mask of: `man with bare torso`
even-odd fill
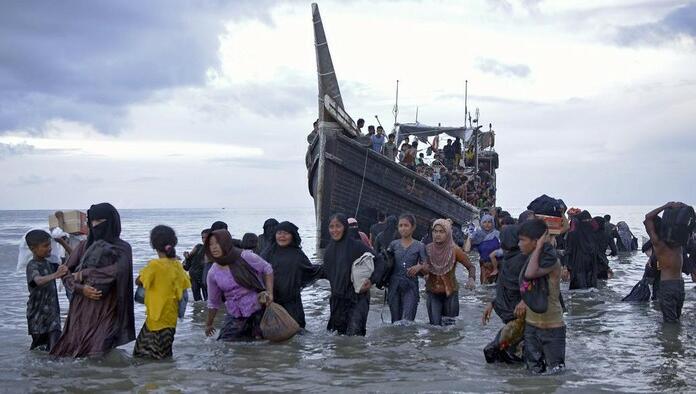
[[[657,267],[660,272],[660,281],[658,297],[663,315],[664,322],[678,322],[680,317],[685,296],[684,283],[682,277],[683,251],[682,245],[670,243],[661,239],[661,230],[657,224],[659,218],[658,215],[667,208],[678,208],[686,205],[680,202],[670,202],[646,214],[644,224],[653,246],[653,252],[657,260]]]

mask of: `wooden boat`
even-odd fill
[[[417,236],[422,236],[435,218],[451,218],[455,224],[464,226],[480,213],[478,209],[425,178],[369,148],[369,143],[363,141],[355,123],[345,111],[321,19],[318,6],[312,5],[318,79],[318,128],[315,136],[310,135],[307,159],[309,191],[314,200],[315,207],[318,249],[323,249],[330,238],[328,231],[329,217],[335,213],[343,213],[358,220],[362,231],[368,232],[370,226],[376,222],[378,211],[396,215],[407,212],[414,214],[417,219]]]

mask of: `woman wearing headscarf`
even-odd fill
[[[455,244],[452,235],[452,225],[449,219],[439,219],[434,222],[431,229],[433,242],[426,246],[427,259],[425,264],[419,272],[427,275],[426,279],[427,307],[430,324],[437,325],[443,325],[443,318],[452,319],[459,315],[458,284],[456,278],[456,262],[460,263],[468,270],[469,278],[465,287],[472,290],[475,286],[475,268],[461,248]]]
[[[64,356],[78,357],[102,355],[111,349],[133,341],[135,337],[133,294],[132,248],[128,243],[120,239],[121,225],[119,213],[111,204],[103,203],[90,206],[88,213],[89,236],[87,240],[82,242],[66,263],[72,275],[66,275],[63,280],[66,287],[73,292],[73,296],[62,336],[50,353],[55,356]]]
[[[609,262],[606,253],[608,247],[611,251],[611,256],[616,256],[617,252],[616,245],[611,237],[605,232],[605,224],[606,222],[604,218],[600,216],[593,217],[593,227],[595,240],[595,244],[599,260],[598,271],[598,279],[607,280],[613,276],[613,272],[609,266]]]
[[[620,221],[611,232],[612,237],[615,241],[618,252],[630,252],[638,250],[638,239],[634,236],[626,222]]]
[[[570,289],[579,289],[592,288],[597,286],[597,279],[599,271],[599,267],[602,263],[599,256],[594,235],[593,220],[589,212],[585,210],[574,216],[571,223],[571,228],[567,235],[566,242],[566,265],[570,278]]]
[[[278,224],[273,244],[265,251],[262,257],[271,264],[274,274],[274,301],[285,308],[288,312],[303,329],[306,324],[304,311],[301,296],[301,290],[317,279],[321,266],[312,264],[301,248],[301,238],[298,231],[298,227],[290,222],[286,221]]]
[[[207,336],[212,336],[215,331],[213,324],[218,310],[224,302],[227,313],[223,327],[220,331],[218,340],[229,341],[236,341],[257,339],[261,338],[260,323],[263,311],[261,300],[266,304],[273,302],[273,270],[270,264],[251,251],[238,249],[235,244],[231,235],[227,230],[217,230],[212,232],[206,240],[205,247],[210,259],[214,261],[207,278],[208,290],[208,315],[205,332]]]
[[[479,254],[480,274],[480,278],[481,284],[494,283],[497,275],[497,268],[491,260],[490,256],[492,252],[496,251],[500,248],[499,231],[495,229],[495,220],[493,216],[486,214],[481,219],[481,227],[474,232],[467,241],[464,248],[467,252],[471,250],[471,247],[475,247]]]
[[[263,229],[263,233],[258,236],[257,254],[262,255],[267,247],[270,247],[274,240],[275,234],[275,229],[279,222],[274,218],[269,218],[264,222]]]
[[[330,307],[330,315],[327,330],[336,332],[342,335],[357,335],[364,336],[366,332],[367,317],[369,310],[369,288],[384,275],[384,264],[379,256],[374,256],[374,270],[370,278],[365,280],[358,292],[356,293],[351,277],[353,262],[366,253],[375,254],[373,250],[349,235],[349,227],[347,217],[342,214],[334,214],[329,221],[329,231],[331,238],[325,250],[324,261],[319,277],[328,280],[331,288]]]
[[[357,219],[353,218],[348,218],[349,230],[349,235],[355,239],[361,240],[367,247],[372,248],[372,245],[368,236],[364,232],[360,231],[359,226]]]

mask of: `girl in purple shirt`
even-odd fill
[[[224,302],[227,312],[224,324],[220,331],[218,340],[233,341],[260,339],[261,335],[259,326],[263,311],[260,299],[266,304],[273,302],[273,271],[270,264],[252,252],[235,247],[230,233],[226,230],[218,230],[211,233],[205,244],[206,252],[215,263],[211,268],[207,276],[208,294],[208,317],[205,331],[207,336],[212,336],[216,331],[213,325],[217,312]]]

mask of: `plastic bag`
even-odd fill
[[[351,278],[354,287],[355,293],[359,293],[362,287],[365,280],[369,279],[374,271],[374,255],[368,252],[366,252],[352,263]]]
[[[300,329],[299,325],[281,305],[272,302],[270,305],[266,307],[260,323],[260,327],[263,338],[273,342],[279,342],[287,340],[293,337]]]

